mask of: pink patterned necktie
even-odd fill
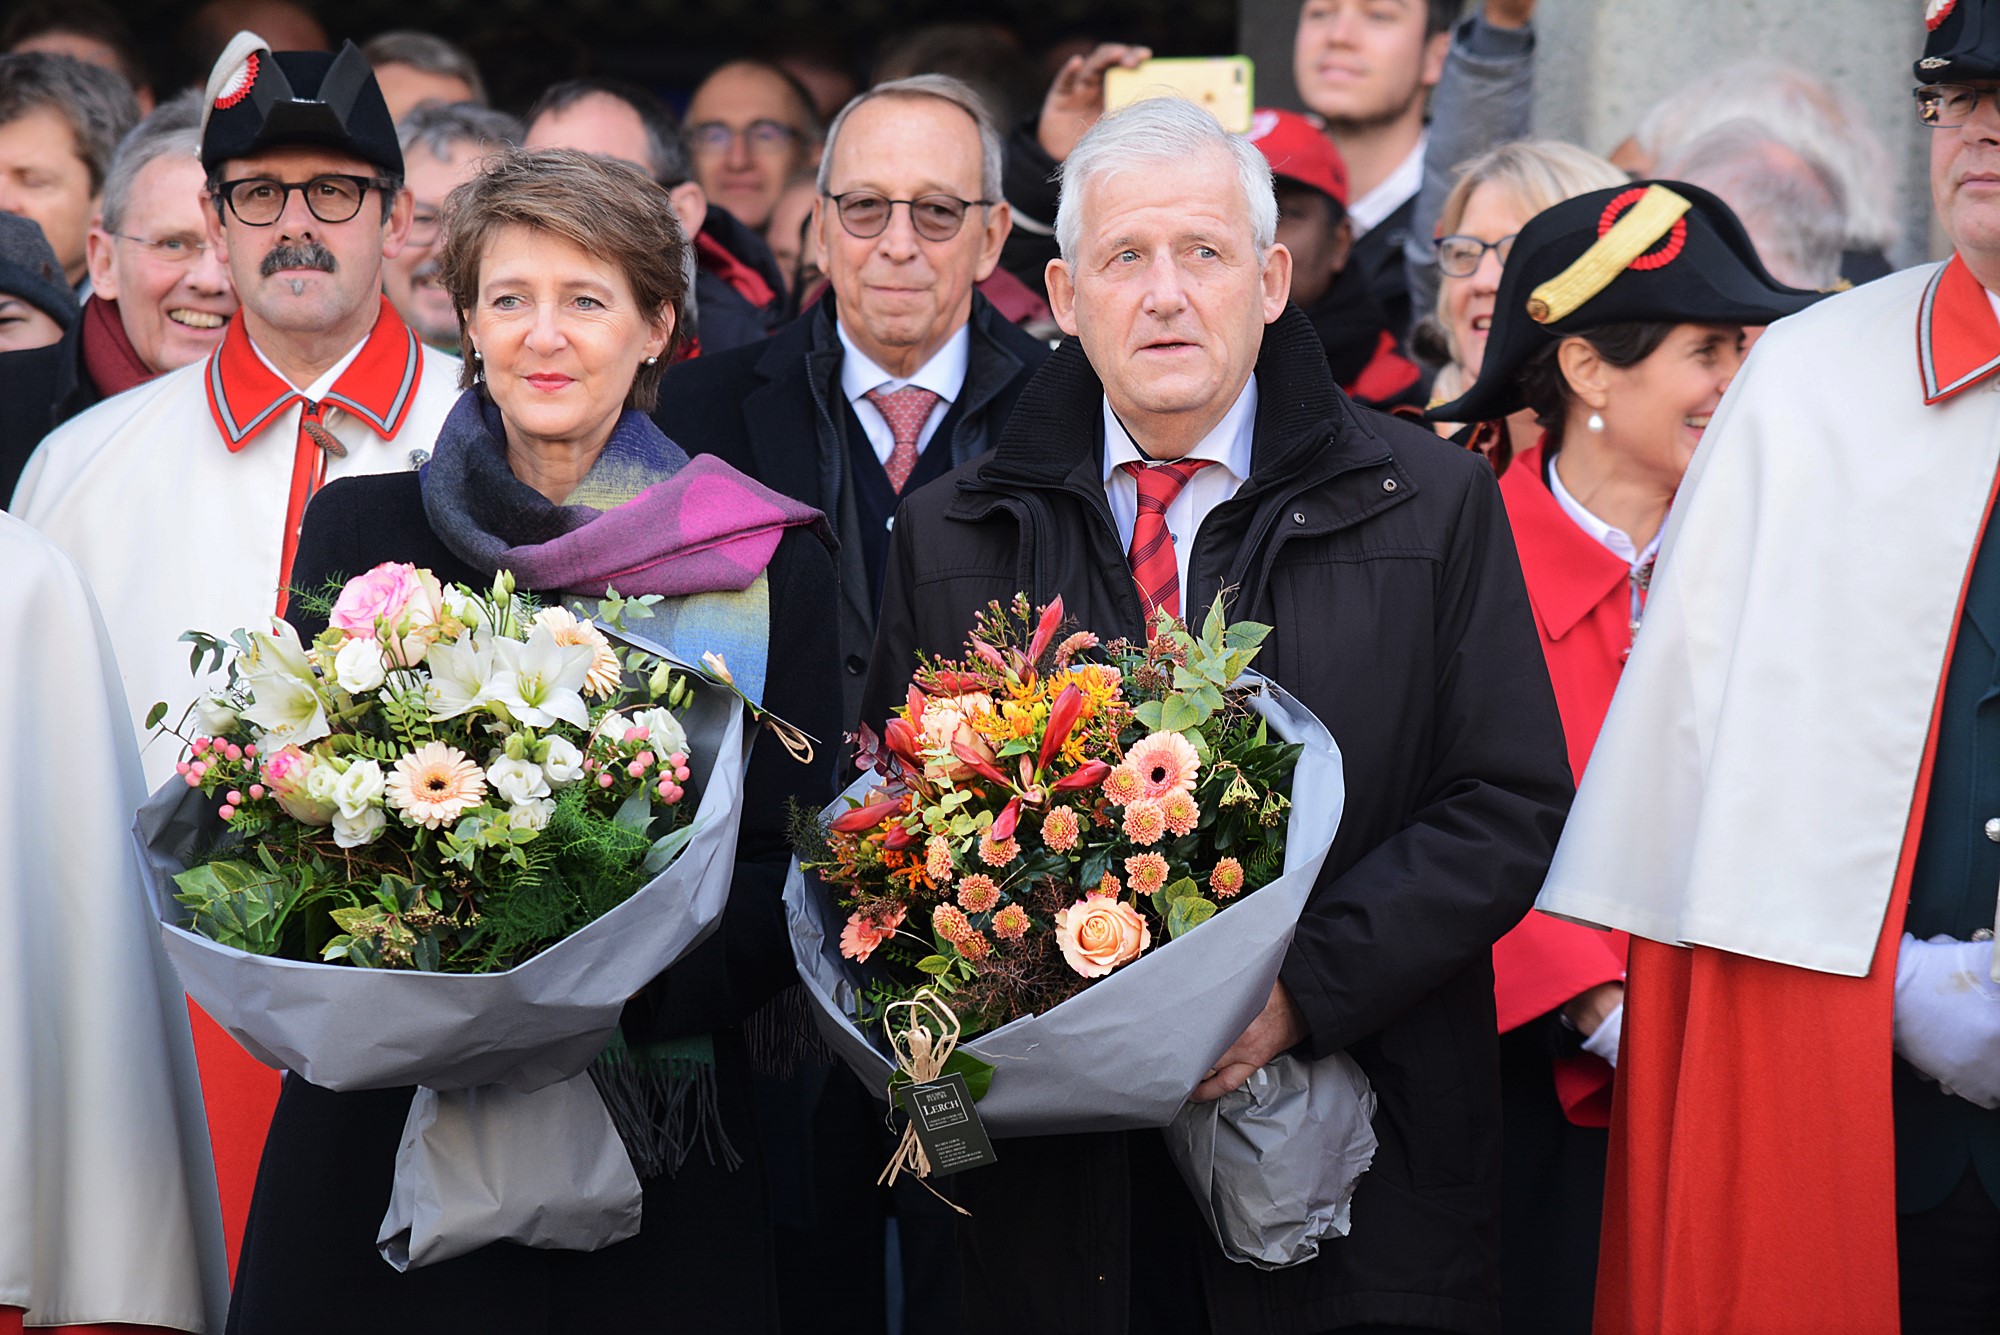
[[[892,431],[893,450],[884,467],[892,487],[899,496],[919,460],[917,442],[933,408],[942,398],[937,392],[911,385],[892,392],[875,389],[863,395],[880,412]]]
[[[1137,461],[1120,464],[1137,483],[1138,499],[1128,559],[1135,585],[1140,596],[1149,640],[1154,635],[1156,614],[1163,609],[1176,618],[1182,614],[1178,562],[1173,536],[1166,523],[1166,512],[1195,473],[1215,461],[1200,459],[1187,460],[1149,465]]]

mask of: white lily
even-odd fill
[[[310,662],[295,630],[286,622],[274,618],[271,632],[251,632],[252,651],[243,659],[243,681],[253,701],[241,714],[261,729],[266,750],[287,745],[306,745],[330,733],[325,701]]]
[[[581,692],[595,654],[589,646],[559,644],[549,628],[537,627],[525,643],[504,638],[495,642],[496,660],[501,669],[491,682],[492,698],[525,727],[544,728],[559,720],[580,728],[589,728],[589,713]]]
[[[499,674],[493,640],[482,635],[468,635],[453,643],[434,645],[427,657],[431,675],[428,693],[432,703],[431,719],[440,721],[458,716],[491,703],[496,699],[494,690]]]

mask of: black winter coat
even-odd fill
[[[739,1022],[795,978],[781,896],[789,861],[786,802],[823,803],[832,759],[825,749],[811,767],[794,762],[771,733],[758,736],[746,774],[736,876],[721,928],[627,1005],[621,1027],[635,1044],[708,1032],[715,1038],[722,1127],[747,1163],[729,1173],[697,1149],[675,1177],[646,1180],[640,1235],[594,1253],[544,1251],[502,1243],[399,1275],[374,1250],[412,1089],[333,1093],[288,1076],[263,1154],[235,1281],[229,1335],[428,1335],[454,1329],[501,1335],[639,1335],[668,1327],[694,1335],[776,1331],[769,1214]],[[442,581],[483,587],[492,577],[457,558],[433,533],[423,509],[417,474],[406,472],[335,480],[316,496],[306,516],[292,578],[296,588],[313,589],[393,560],[431,568]],[[772,621],[765,706],[816,737],[833,735],[838,707],[832,630],[818,610],[835,595],[831,554],[812,530],[792,529],[783,536],[769,570]],[[295,606],[291,617],[306,638],[324,627]]]
[[[689,453],[712,453],[777,491],[823,511],[841,543],[838,617],[843,698],[842,732],[853,726],[874,637],[876,613],[855,530],[859,521],[847,476],[847,410],[839,385],[841,346],[832,294],[763,343],[675,365],[663,378],[653,420]],[[1020,389],[1048,355],[1048,346],[1013,327],[976,291],[972,296],[971,347],[964,391],[926,449],[945,448],[955,466],[992,450]]]
[[[1251,477],[1201,524],[1189,567],[1192,610],[1233,589],[1230,615],[1275,625],[1257,663],[1327,723],[1342,752],[1348,797],[1339,832],[1280,975],[1308,1025],[1307,1056],[1349,1050],[1375,1085],[1380,1148],[1353,1201],[1353,1232],[1302,1266],[1269,1273],[1227,1261],[1205,1231],[1151,1132],[1002,1141],[999,1164],[952,1179],[973,1216],[965,1225],[968,1330],[1151,1335],[1167,1331],[1300,1335],[1357,1323],[1394,1323],[1470,1332],[1498,1330],[1499,1089],[1490,945],[1527,912],[1542,881],[1572,792],[1562,732],[1497,485],[1485,462],[1414,426],[1355,407],[1336,390],[1311,325],[1292,307],[1264,331]],[[900,510],[863,718],[877,727],[904,692],[916,652],[956,653],[977,609],[1022,590],[1040,604],[1060,594],[1077,622],[1105,637],[1142,635],[1140,606],[1101,485],[1101,384],[1074,340],[1062,346],[1022,395],[996,454],[919,491]]]

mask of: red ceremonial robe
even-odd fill
[[[1890,898],[1868,974],[1859,978],[1803,969],[1703,946],[1675,947],[1635,937],[1632,942],[1594,1325],[1600,1335],[1706,1335],[1711,1332],[1891,1335],[1900,1329],[1891,1081],[1894,974],[1902,925],[1928,793],[1949,654],[1937,677],[1930,727]],[[1924,403],[1935,404],[1988,380],[2000,364],[2000,327],[1984,290],[1955,256],[1937,280],[1934,301],[1915,333]],[[1977,541],[1967,555],[1958,601],[1960,617]],[[1813,1044],[1794,1041],[1799,1024],[1813,1026]]]
[[[1586,533],[1562,510],[1543,479],[1543,452],[1540,444],[1514,459],[1501,475],[1501,488],[1565,732],[1573,776],[1580,779],[1614,691],[1630,642],[1630,567]],[[1532,911],[1493,947],[1498,1028],[1503,1033],[1549,1013],[1591,988],[1625,976],[1624,934],[1599,931]],[[1596,1056],[1584,1054],[1556,1062],[1556,1092],[1569,1119],[1582,1126],[1609,1125],[1612,1067]]]

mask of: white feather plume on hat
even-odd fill
[[[256,71],[252,64],[253,57],[268,61],[271,57],[270,45],[258,34],[245,30],[237,33],[224,48],[213,67],[206,83],[201,122],[201,134],[205,139],[210,116],[225,98],[241,96],[255,79]]]

